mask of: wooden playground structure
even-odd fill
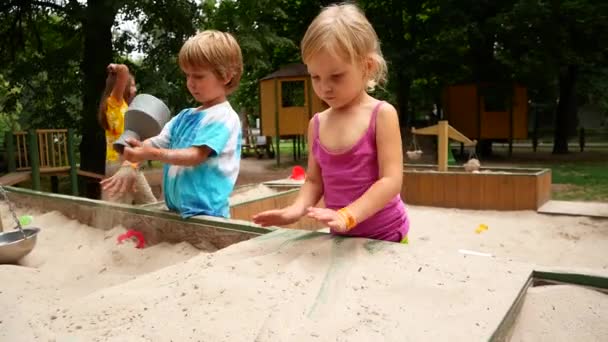
[[[0,178],[0,186],[13,185],[32,180],[32,190],[41,190],[41,176],[51,176],[53,180],[59,175],[69,175],[72,195],[78,196],[78,175],[94,178],[102,179],[105,175],[79,170],[75,160],[74,133],[73,129],[38,129],[32,130],[6,133],[6,151],[8,166],[8,173]],[[53,188],[57,187],[57,182],[52,180]]]
[[[412,128],[412,133],[419,135],[436,135],[438,140],[437,145],[438,171],[448,171],[448,161],[449,139],[451,139],[460,142],[466,146],[476,146],[476,140],[471,140],[447,123],[449,121],[443,120],[436,125],[426,127],[420,129]]]
[[[438,124],[420,129],[412,128],[412,134],[417,135],[437,135],[437,165],[411,164],[405,164],[402,193],[408,204],[441,207],[488,210],[537,210],[551,198],[551,169],[495,168],[483,168],[479,171],[473,172],[468,172],[461,166],[448,166],[449,140],[451,139],[470,147],[475,147],[478,141],[470,139],[449,124],[447,120],[441,120]]]
[[[261,135],[275,138],[277,165],[280,165],[280,139],[293,139],[294,159],[300,158],[308,128],[308,124],[314,113],[324,110],[328,106],[313,92],[310,76],[304,64],[290,64],[266,76],[259,81],[260,87],[260,107]]]

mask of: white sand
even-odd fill
[[[515,294],[524,282],[514,274],[526,274],[531,264],[592,269],[607,274],[608,221],[571,217],[552,217],[529,212],[490,212],[411,207],[410,246],[391,244],[386,258],[381,258],[360,239],[345,240],[348,248],[336,249],[330,237],[260,248],[250,240],[211,254],[201,253],[185,243],[173,246],[163,244],[142,250],[134,249],[131,244],[117,246],[115,240],[121,228],[106,232],[84,227],[54,212],[35,216],[35,225],[44,223],[38,246],[24,261],[35,268],[0,265],[0,307],[9,309],[0,310],[0,340],[15,341],[46,340],[121,341],[257,340],[261,341],[310,339],[356,341],[417,339],[436,340],[447,335],[456,340],[474,340],[489,335],[514,298],[496,296],[494,292]],[[494,254],[493,258],[465,256],[458,253],[459,248]],[[483,308],[474,327],[461,327],[466,317]],[[482,222],[490,228],[478,235],[474,231]],[[450,319],[438,325],[433,319],[437,316]],[[542,328],[538,334],[527,340],[543,339]],[[433,290],[433,301],[424,295]],[[7,228],[8,216],[2,215]],[[463,268],[471,277],[461,274]],[[558,305],[567,305],[569,298]]]
[[[511,341],[515,342],[524,341],[546,342],[563,341],[583,341],[587,342],[608,340],[608,295],[597,291],[576,286],[564,285],[532,287],[528,290],[519,316],[514,326]]]
[[[538,214],[532,211],[501,212],[497,211],[479,211],[410,206],[409,213],[411,221],[409,239],[412,243],[423,245],[431,254],[435,251],[455,251],[463,249],[492,254],[498,258],[541,265],[552,266],[595,269],[604,272],[608,272],[608,221],[583,217],[553,216]],[[478,234],[475,231],[481,223],[487,225],[489,229]]]
[[[125,241],[119,245],[116,240],[118,236],[126,231],[122,226],[106,231],[91,228],[69,219],[56,211],[43,214],[29,211],[35,218],[31,225],[42,229],[37,238],[37,244],[33,251],[19,262],[23,266],[11,265],[0,265],[0,341],[32,341],[31,334],[25,320],[35,313],[45,311],[54,317],[62,315],[51,311],[62,303],[78,299],[100,290],[135,279],[139,276],[191,258],[202,252],[186,243],[181,243],[174,245],[163,243],[142,249],[136,249],[133,241]],[[5,205],[0,206],[5,229],[14,226]],[[20,216],[26,212],[19,211]],[[22,334],[27,337],[18,337]]]
[[[243,190],[236,189],[231,195],[229,199],[230,205],[241,203],[269,196],[277,193],[277,190],[269,187],[263,184],[259,184],[254,187],[246,188]]]

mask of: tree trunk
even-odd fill
[[[80,168],[87,171],[103,174],[105,173],[105,156],[106,152],[105,141],[105,134],[97,119],[97,112],[101,95],[105,85],[106,67],[112,60],[112,34],[111,30],[117,10],[112,5],[113,1],[105,0],[88,0],[83,23],[85,36],[84,41],[84,53],[81,67],[84,75],[84,81],[82,141],[80,147],[81,164]],[[85,196],[92,198],[99,198],[100,193],[97,181],[87,181],[83,192]]]
[[[574,65],[560,68],[559,81],[559,86],[560,90],[559,97],[559,101],[555,116],[555,128],[554,137],[553,154],[564,154],[568,153],[568,139],[571,127],[575,122],[577,112],[576,93],[576,84],[578,73],[578,66]]]

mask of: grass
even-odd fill
[[[608,163],[578,163],[576,164],[569,164],[551,165],[552,173],[552,181],[554,185],[553,198],[557,200],[575,200],[608,202]]]

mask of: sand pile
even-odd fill
[[[527,341],[545,341],[549,342],[558,341],[608,341],[608,295],[594,290],[577,286],[563,285],[533,287],[528,290],[520,313],[513,328],[513,334],[511,338],[512,342]]]
[[[32,341],[31,332],[24,323],[37,313],[44,312],[48,318],[59,317],[61,313],[52,313],[53,309],[64,303],[84,297],[101,289],[110,287],[134,279],[138,276],[187,260],[202,252],[187,243],[172,245],[164,243],[137,250],[133,242],[127,240],[118,246],[116,237],[126,231],[122,226],[108,231],[98,230],[68,219],[56,211],[43,214],[27,212],[35,217],[32,225],[43,229],[38,236],[37,244],[33,251],[21,261],[21,265],[0,265],[0,315],[0,340],[13,341]],[[1,206],[2,216],[5,228],[11,223],[6,208]]]
[[[463,258],[453,254],[440,263],[432,257],[420,264],[420,248],[409,251],[409,246],[356,239],[332,239],[326,235],[299,231],[278,231],[271,234],[230,246],[212,254],[203,254],[179,264],[146,274],[114,287],[106,287],[82,297],[49,306],[47,312],[40,312],[26,319],[33,335],[43,340],[112,341],[298,341],[314,340],[331,341],[402,341],[405,334],[413,340],[440,340],[449,336],[456,340],[478,340],[489,334],[509,306],[509,300],[496,293],[516,295],[529,268],[510,265],[507,272],[504,264],[497,264],[486,258],[471,258],[464,269],[457,271],[455,267]],[[474,270],[485,270],[491,267],[502,275]],[[477,290],[473,284],[483,284],[483,291]]]
[[[275,194],[278,191],[263,184],[260,184],[256,186],[251,188],[246,188],[242,190],[236,189],[231,195],[229,201],[230,205],[234,205],[236,204],[245,202]]]
[[[474,341],[487,339],[499,323],[536,264],[555,266],[592,268],[600,271],[608,268],[605,252],[608,248],[608,222],[574,217],[551,217],[529,212],[483,212],[412,207],[409,212],[412,221],[409,246],[359,239],[333,239],[324,234],[290,230],[282,230],[233,245],[214,253],[200,253],[187,244],[171,246],[162,244],[140,251],[129,244],[116,246],[115,239],[121,228],[105,232],[84,227],[55,213],[35,216],[35,224],[47,224],[36,249],[24,262],[37,268],[0,265],[0,341],[53,341],[296,341],[303,340],[368,341],[439,340]],[[459,249],[491,253],[494,257],[461,255]],[[605,304],[591,308],[605,318]],[[576,306],[565,299],[558,307],[571,307],[574,314]],[[531,338],[521,337],[533,341],[544,339],[542,330]],[[489,227],[481,233],[474,232],[480,223]],[[577,296],[569,290],[562,298]]]

